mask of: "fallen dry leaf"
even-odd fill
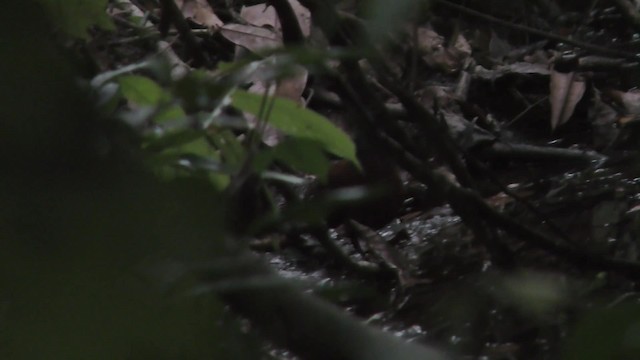
[[[262,4],[249,6],[241,8],[240,16],[249,24],[260,27],[271,27],[276,30],[280,35],[281,31],[281,26],[275,10],[273,7]],[[311,15],[309,11],[296,0],[289,0],[304,35],[309,36],[311,28]]]
[[[311,14],[309,10],[305,7],[300,4],[298,0],[289,0],[298,20],[303,33],[305,36],[309,36],[311,31]]]
[[[416,29],[417,50],[422,54],[422,59],[430,66],[438,69],[446,73],[452,73],[460,70],[464,62],[471,55],[471,47],[464,37],[460,36],[457,37],[454,45],[445,47],[445,39],[436,32],[429,28],[425,27],[420,27]]]
[[[574,72],[564,73],[552,70],[550,77],[550,92],[551,114],[550,123],[552,132],[559,126],[567,122],[572,115],[576,106],[584,94],[586,89],[586,82],[578,78]]]
[[[444,38],[440,35],[434,31],[428,28],[422,27],[417,28],[417,46],[418,50],[424,53],[431,53],[442,49],[444,45]]]
[[[240,12],[240,17],[245,20],[248,24],[256,26],[261,27],[267,26],[275,28],[279,27],[278,22],[278,18],[274,8],[265,4],[257,4],[259,5],[247,6],[243,6]]]
[[[289,99],[296,102],[301,105],[303,105],[304,101],[302,97],[303,92],[306,87],[308,76],[308,71],[304,67],[297,65],[291,71],[292,75],[279,80],[275,94],[280,97]]]
[[[471,55],[472,53],[472,48],[470,44],[467,40],[463,35],[459,34],[456,38],[453,46],[462,53],[466,55]]]
[[[223,25],[223,23],[215,14],[213,10],[206,0],[175,0],[175,2],[182,12],[183,16],[197,24],[211,28],[217,28]]]
[[[606,94],[619,105],[623,107],[626,113],[632,115],[640,115],[640,91],[636,89],[625,92],[614,90],[607,90]]]
[[[243,47],[255,53],[280,47],[282,44],[281,36],[274,31],[266,28],[249,25],[235,24],[227,24],[220,28],[221,34],[228,40],[239,46]]]
[[[221,34],[227,39],[237,45],[256,53],[278,47],[283,45],[281,29],[278,17],[273,7],[261,4],[242,8],[240,15],[250,25],[232,24],[224,25],[221,29]],[[296,66],[287,71],[287,76],[277,75],[278,70],[273,67],[278,59],[274,57],[270,57],[263,62],[263,66],[267,67],[261,75],[270,74],[265,77],[255,74],[252,78],[253,85],[249,88],[249,92],[260,94],[267,94],[292,100],[304,107],[304,101],[302,94],[306,86],[308,74],[307,70],[301,66]],[[289,0],[304,34],[308,37],[311,27],[311,13],[296,0]],[[262,129],[262,137],[265,144],[272,146],[277,145],[284,137],[282,132],[266,124]],[[255,126],[259,123],[256,118],[249,114],[245,114],[251,126]]]

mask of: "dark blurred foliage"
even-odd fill
[[[30,1],[8,2],[0,14],[0,42],[3,52],[0,62],[0,191],[0,358],[8,359],[149,359],[258,358],[257,347],[238,342],[240,332],[217,299],[175,290],[179,284],[190,283],[187,266],[219,261],[226,252],[221,246],[224,232],[220,210],[224,208],[223,198],[206,182],[197,180],[159,181],[142,169],[132,145],[135,139],[124,125],[103,117],[95,111],[86,92],[81,89],[65,54],[59,46],[40,7]]]

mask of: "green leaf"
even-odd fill
[[[204,157],[209,157],[213,155],[214,151],[204,137],[201,137],[189,143],[182,145],[179,149],[182,153],[201,156]]]
[[[168,121],[182,119],[186,117],[186,113],[184,111],[180,106],[176,105],[172,105],[163,108],[153,119],[155,123],[160,124]]]
[[[88,29],[95,26],[108,30],[114,29],[114,26],[106,11],[108,0],[38,0],[50,14],[50,18],[54,20],[57,27],[68,36],[83,39],[88,39]]]
[[[219,154],[208,142],[203,131],[184,130],[171,133],[155,138],[148,138],[144,147],[151,155],[146,162],[163,178],[171,179],[181,173],[185,174],[205,176],[216,189],[221,190],[227,187],[230,182],[230,175],[235,169],[229,168],[226,163],[221,163]],[[184,166],[178,172],[175,168],[179,164]],[[182,161],[186,161],[187,165],[183,165]]]
[[[246,158],[246,152],[241,143],[233,133],[232,131],[224,129],[226,130],[209,130],[209,138],[217,149],[220,150],[221,155],[227,164],[239,167]]]
[[[289,138],[278,144],[274,149],[275,157],[279,160],[299,171],[316,175],[322,182],[326,182],[329,166],[329,160],[323,151],[322,146],[317,141],[303,138]]]
[[[314,140],[320,144],[323,149],[333,154],[351,161],[359,165],[356,156],[355,145],[348,135],[320,114],[305,108],[290,100],[279,98],[270,98],[269,100],[274,102],[273,107],[269,115],[269,124],[288,135],[302,139]],[[255,115],[259,115],[264,96],[240,90],[236,90],[232,96],[233,105],[239,109]]]
[[[230,99],[227,98],[230,91],[235,85],[227,83],[227,80],[220,80],[201,70],[194,70],[183,78],[172,83],[172,95],[179,100],[185,110],[190,113],[201,111],[216,113],[216,110],[223,106],[227,106]]]
[[[139,105],[143,105],[158,106],[162,101],[167,101],[169,97],[165,90],[152,80],[146,77],[135,75],[126,75],[128,76],[123,76],[118,79],[124,97],[133,102]]]
[[[168,132],[160,135],[156,135],[154,134],[146,138],[143,144],[143,149],[152,152],[160,152],[175,148],[179,148],[187,144],[195,141],[201,138],[205,135],[204,132],[190,129],[184,129],[186,130]]]

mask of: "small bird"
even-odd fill
[[[373,228],[379,228],[385,225],[398,215],[402,207],[404,195],[404,189],[399,170],[391,157],[358,137],[356,141],[358,158],[363,170],[358,169],[352,162],[345,160],[338,160],[333,163],[329,170],[327,183],[322,190],[335,190],[358,186],[362,186],[372,191],[371,196],[359,201],[344,206],[332,213],[328,220],[330,226],[335,226],[348,219],[352,219]]]

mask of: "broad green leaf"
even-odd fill
[[[228,186],[231,182],[231,178],[229,175],[223,174],[214,173],[210,173],[209,175],[209,179],[214,188],[218,190],[223,190],[228,187]]]
[[[258,152],[254,155],[251,164],[252,168],[256,173],[260,173],[264,176],[265,172],[267,172],[269,166],[273,163],[275,156],[273,148],[265,149]]]
[[[290,100],[279,98],[272,98],[268,100],[275,102],[269,116],[269,124],[290,136],[302,139],[313,140],[319,143],[324,150],[358,164],[356,156],[355,145],[348,135],[318,113],[302,107]],[[240,90],[237,90],[232,96],[234,106],[239,109],[255,115],[259,115],[264,96]]]
[[[167,101],[169,97],[165,90],[152,80],[146,77],[137,75],[127,75],[119,78],[118,80],[122,92],[125,98],[139,105],[148,105],[155,106],[159,105],[162,101]]]
[[[155,123],[160,124],[169,121],[173,120],[182,119],[186,117],[186,113],[184,111],[180,106],[176,105],[172,105],[163,108],[153,119]]]
[[[186,130],[170,132],[165,134],[157,135],[153,135],[146,138],[143,144],[144,149],[151,152],[159,152],[182,147],[187,144],[202,138],[205,134],[203,132],[190,129],[186,129]]]
[[[200,174],[204,175],[208,178],[210,183],[218,190],[222,190],[228,186],[231,181],[231,177],[229,174],[233,173],[235,170],[228,167],[219,160],[219,155],[212,150],[209,145],[204,139],[201,140],[187,145],[186,151],[191,155],[182,158],[182,161],[189,159],[188,160],[190,170],[195,171]],[[199,152],[206,154],[206,156],[196,155],[192,155]]]
[[[96,26],[108,30],[114,29],[113,24],[106,12],[108,0],[38,0],[50,14],[50,18],[54,20],[57,27],[68,36],[83,39],[87,39],[89,34],[88,30],[92,27]]]
[[[206,157],[214,155],[214,151],[204,137],[201,137],[191,142],[183,145],[178,149],[182,152],[186,154],[196,155]]]
[[[208,178],[210,182],[216,189],[221,190],[227,187],[230,182],[230,174],[233,169],[226,166],[228,164],[220,162],[220,156],[216,150],[209,144],[202,131],[196,131],[190,130],[186,131],[180,131],[149,140],[145,147],[149,151],[154,154],[148,159],[147,164],[151,165],[162,178],[172,178],[185,171],[192,176],[195,172]],[[182,171],[176,171],[176,165],[182,165]]]
[[[227,96],[233,86],[225,83],[218,79],[214,79],[211,75],[199,70],[194,70],[182,79],[173,82],[172,87],[172,93],[174,97],[177,97],[185,110],[190,113],[204,110],[215,113],[219,107],[228,105],[229,100]]]
[[[316,175],[322,182],[326,182],[329,166],[329,160],[322,150],[322,146],[317,141],[301,138],[289,138],[277,145],[274,149],[275,157],[279,160],[299,171]]]

